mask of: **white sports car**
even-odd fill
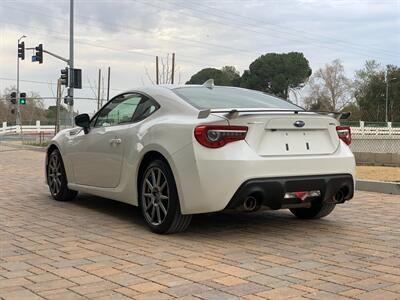
[[[255,211],[261,208],[274,210],[288,208],[297,217],[307,219],[320,218],[329,214],[337,204],[353,198],[355,163],[354,157],[348,146],[351,141],[350,127],[339,126],[338,113],[328,114],[309,112],[289,102],[261,92],[240,88],[215,86],[211,80],[202,85],[166,86],[154,86],[127,91],[114,97],[90,119],[87,114],[78,115],[75,120],[78,127],[61,131],[53,139],[47,150],[46,167],[47,181],[53,198],[62,201],[73,199],[78,191],[92,194],[140,206],[147,223],[155,233],[169,233],[183,231],[188,227],[193,214],[215,212],[227,209],[241,209],[245,211]]]

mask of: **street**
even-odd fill
[[[314,221],[298,220],[287,211],[249,213],[221,213],[196,216],[186,233],[173,235],[156,235],[149,231],[138,209],[121,203],[88,195],[79,195],[75,201],[63,203],[51,200],[44,178],[44,152],[11,149],[0,152],[0,298],[9,299],[167,299],[171,298],[198,299],[342,299],[400,299],[400,196],[358,192],[353,200],[337,207],[329,217]]]

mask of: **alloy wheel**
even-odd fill
[[[168,182],[166,176],[160,168],[156,167],[151,167],[146,171],[143,182],[142,187],[142,195],[141,193],[144,215],[148,222],[156,226],[162,224],[167,216],[168,211],[170,202],[169,199],[169,189]]]
[[[50,189],[53,195],[57,195],[61,192],[62,177],[61,162],[58,156],[59,155],[51,155],[48,165],[48,181]]]

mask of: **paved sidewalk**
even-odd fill
[[[44,153],[22,150],[0,152],[0,299],[168,299],[172,298],[195,299],[400,299],[400,196],[358,192],[354,200],[339,207],[326,219],[315,221],[299,221],[286,211],[246,214],[230,213],[197,216],[186,234],[163,236],[150,233],[136,208],[109,200],[83,195],[73,202],[61,203],[52,200],[44,183],[43,166]]]

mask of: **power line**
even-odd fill
[[[188,38],[178,37],[170,37],[168,38],[182,43],[182,41],[198,44],[202,44],[220,49],[226,49],[238,52],[244,52],[251,53],[256,52],[243,49],[240,49],[229,46],[201,41]],[[270,37],[271,32],[267,34],[256,30],[242,27],[239,27],[212,19],[206,18],[205,20],[210,21],[225,26],[232,27],[236,29],[249,31],[257,34],[261,34]],[[103,21],[101,22],[124,33],[129,34],[132,34],[123,30],[128,29],[141,32],[151,32],[148,30],[146,31],[141,28],[129,27],[125,26],[123,27],[107,22]],[[136,1],[148,6],[154,7],[160,9],[172,11],[176,13],[176,10],[163,6],[156,5],[153,3],[143,2],[136,0]],[[93,47],[105,48],[110,50],[123,51],[126,49],[112,49],[108,47],[81,42],[76,42],[79,43],[89,45]],[[192,11],[210,15],[210,12],[207,12],[191,8],[180,3],[179,8],[183,7]],[[304,40],[290,38],[279,35],[275,35],[276,38],[290,40],[304,44]],[[325,48],[332,49],[336,51],[343,51],[342,46],[330,45],[323,45]],[[362,49],[355,49],[357,54],[370,55],[365,48],[364,45]],[[21,11],[25,11],[31,15],[32,10],[26,10],[10,6],[7,7]],[[87,25],[87,19],[97,21],[90,17],[77,15],[79,17],[85,18],[84,24]],[[286,34],[293,35],[293,33],[285,31],[273,30],[271,31],[281,32]],[[41,12],[37,12],[37,13],[54,19],[55,17],[51,15],[44,14]],[[154,56],[148,54],[137,52],[133,52],[139,55]],[[211,14],[227,19],[226,17],[212,12]],[[192,17],[203,20],[204,20],[201,16],[192,15]],[[193,60],[179,59],[182,61],[186,61],[191,63],[195,62]],[[394,56],[391,54],[384,54],[380,52],[380,55],[387,56]],[[241,22],[248,26],[255,26],[252,24]],[[320,43],[325,43],[322,41],[314,39],[315,42]],[[200,67],[207,67],[210,65],[197,65]],[[208,47],[202,47],[197,44],[197,47],[208,49]],[[180,57],[184,57],[181,54]],[[228,17],[229,22],[231,21]]]
[[[38,81],[34,80],[26,80],[20,79],[21,82],[24,82],[38,84],[55,85],[57,85],[57,83],[55,82]],[[1,77],[0,76],[0,80],[11,81],[15,81],[15,78]],[[83,89],[92,89],[88,86],[82,86]],[[125,91],[121,89],[114,89],[116,88],[110,90],[121,91]]]
[[[184,7],[195,12],[199,12],[204,14],[217,16],[226,19],[226,17],[215,13],[215,10],[221,11],[225,14],[243,17],[242,15],[205,5],[204,3],[200,4],[190,2],[193,4],[202,7],[207,7],[213,10],[212,12],[208,12],[200,10],[197,10],[179,3],[179,8]],[[189,42],[198,43],[216,47],[228,49],[241,52],[251,52],[243,49],[239,49],[218,44],[214,44],[187,38],[178,38],[170,37],[170,39],[180,40],[185,40]],[[363,54],[367,54],[365,45],[356,46],[357,44],[352,42],[343,41],[329,37],[330,40],[335,40],[341,43],[345,43],[347,48],[349,44],[356,45],[351,47]],[[237,29],[245,30],[260,34],[267,35],[263,32],[235,26],[221,22],[216,21],[212,19],[206,19],[206,20],[223,25],[233,27]],[[274,31],[281,32],[286,34],[293,35],[293,31],[309,35],[317,35],[311,33],[302,31],[295,29],[286,27],[292,31],[272,30]],[[165,7],[157,6],[152,3],[137,1],[135,1],[146,5],[176,12],[176,10]],[[17,10],[21,12],[25,11],[27,13],[32,14],[32,9],[27,10],[22,8],[5,5],[1,6]],[[370,49],[372,53],[378,51],[380,55],[386,55],[381,52],[383,51],[388,52],[390,51],[376,47],[377,50]],[[35,10],[35,13],[55,19],[53,15],[44,14],[43,12]],[[286,38],[281,36],[276,36],[276,37],[303,43],[304,40]],[[87,16],[77,15],[75,16],[85,18],[85,25],[87,25],[87,19],[91,20],[98,21]],[[116,25],[108,22],[102,21],[105,24],[107,24],[112,27],[121,29],[122,27]],[[275,26],[284,28],[285,26],[263,22],[266,26]],[[135,28],[131,26],[130,29],[137,31],[144,32],[143,28]],[[325,47],[336,50],[341,50],[342,48],[337,49],[325,45]],[[386,56],[393,56],[397,57],[395,54],[387,53]],[[242,20],[242,24],[253,26],[255,24],[244,23]],[[311,38],[316,42],[324,42],[319,40]],[[203,19],[198,16],[191,16],[199,19]],[[245,18],[255,22],[253,19]],[[228,18],[229,22],[233,20]],[[61,17],[61,19],[66,19],[66,18]],[[123,28],[127,28],[125,25]],[[319,35],[321,37],[325,36]],[[60,19],[58,16],[57,19]]]
[[[57,100],[57,97],[51,97],[53,96],[45,97],[39,96],[41,97],[26,97],[26,100]],[[74,97],[74,99],[83,100],[90,100],[97,101],[98,99],[91,98],[87,97]],[[3,101],[9,101],[8,99],[4,97],[0,97],[0,100]]]
[[[155,58],[156,54],[150,54],[137,51],[106,46],[102,45],[94,44],[89,42],[81,41],[75,41],[76,45],[77,44],[85,45],[91,47],[104,49],[123,53],[136,55]],[[179,55],[179,61],[191,63],[192,66],[195,66],[203,68],[205,67],[209,67],[209,65],[205,65],[201,63],[203,62],[198,62],[194,60],[188,59],[183,58],[188,56],[183,55]],[[15,26],[26,27],[26,25],[13,22],[8,22],[0,21],[0,23],[10,24]],[[67,41],[68,39],[67,37],[63,38],[57,35],[52,35],[50,36],[54,39],[63,40]],[[43,34],[39,33],[36,31],[35,33],[36,35],[49,37],[49,34]],[[44,29],[40,27],[30,26],[30,27],[42,29]],[[214,46],[219,47],[219,44]],[[53,31],[49,31],[52,32],[58,33],[54,31]]]
[[[212,10],[212,13],[217,16],[222,16],[215,13],[214,11],[219,11],[226,15],[231,15],[235,17],[240,17],[252,22],[252,23],[256,25],[261,24],[268,26],[275,26],[284,29],[286,31],[281,31],[287,34],[294,34],[291,32],[296,32],[302,34],[329,39],[329,42],[334,41],[345,44],[346,46],[351,45],[359,49],[365,49],[365,47],[369,48],[374,51],[385,52],[389,55],[396,55],[395,52],[382,48],[369,45],[364,45],[357,43],[351,42],[316,33],[309,32],[290,27],[279,25],[281,24],[275,24],[258,19],[250,18],[246,16],[229,11],[210,6],[203,3],[200,4],[192,1],[190,3],[202,8],[206,7]]]
[[[205,20],[211,22],[221,25],[226,26],[233,28],[237,30],[243,30],[254,33],[263,35],[269,37],[272,35],[277,38],[301,43],[302,46],[306,40],[302,40],[294,38],[285,37],[280,35],[273,32],[283,32],[275,29],[268,32],[268,35],[264,32],[259,31],[255,30],[245,27],[239,27],[234,25],[208,18],[206,18],[196,15],[192,15],[190,16],[201,20]],[[139,2],[145,5],[150,6],[157,8],[171,11],[176,12],[176,9],[170,8],[163,6],[155,5],[154,3],[144,2],[137,0],[131,0],[134,1]],[[328,45],[324,45],[323,41],[317,40],[317,42],[322,43],[322,47],[329,49],[334,49],[332,50],[339,51],[348,50],[347,48],[343,49],[343,46]],[[177,3],[175,6],[179,8],[185,8],[192,11],[205,14],[208,16],[210,13],[199,10],[194,9],[186,6],[184,4],[180,3],[178,7]],[[362,50],[353,49],[353,51],[348,51],[354,54],[371,55],[365,51],[369,51],[364,46]],[[395,57],[397,56],[391,54],[387,54],[379,53],[383,56],[388,56]],[[216,15],[215,13],[211,13],[212,14]],[[247,27],[249,24],[247,22]],[[310,38],[307,39],[310,40]],[[254,26],[254,25],[249,26]]]
[[[215,44],[211,43],[183,37],[167,37],[170,39],[184,44],[188,42],[202,45],[201,44],[213,47],[220,49],[226,49],[235,51],[240,52],[246,52],[251,53],[252,51],[230,47],[225,45],[219,44]],[[123,30],[128,29],[142,33],[151,33],[150,29],[146,31],[141,28],[137,27],[118,26],[112,23],[108,22],[102,21],[103,23],[108,25],[110,28],[115,29],[128,35],[133,33],[131,33]],[[77,44],[82,44],[89,45],[93,47],[102,48],[124,52],[127,50],[125,49],[118,49],[110,47],[89,43],[80,41],[76,41]],[[203,65],[202,62],[186,59],[182,59],[183,55],[179,55],[179,60],[185,62],[200,64],[199,67],[208,67],[208,65]],[[21,9],[16,7],[2,5],[6,7],[17,10],[20,12],[24,13],[24,12],[30,15],[32,14],[32,10]],[[86,16],[80,16],[85,18],[85,22],[78,19],[75,21],[81,23],[90,28],[87,23],[87,20],[91,20],[98,21],[94,19]],[[140,52],[136,52],[131,50],[130,52],[138,54],[138,55],[155,57],[155,54],[148,54]],[[57,17],[39,12],[35,11],[35,13],[54,19],[59,19]],[[26,24],[20,24],[13,22],[8,22],[0,21],[2,23],[11,24],[26,27]],[[55,31],[46,29],[47,31],[56,33],[56,34],[65,36],[65,34],[60,32]],[[206,49],[210,49],[207,47],[202,47],[198,45],[194,46]],[[54,38],[59,39],[63,39],[55,35]],[[78,17],[81,15],[75,15]],[[36,26],[36,28],[42,28]]]

